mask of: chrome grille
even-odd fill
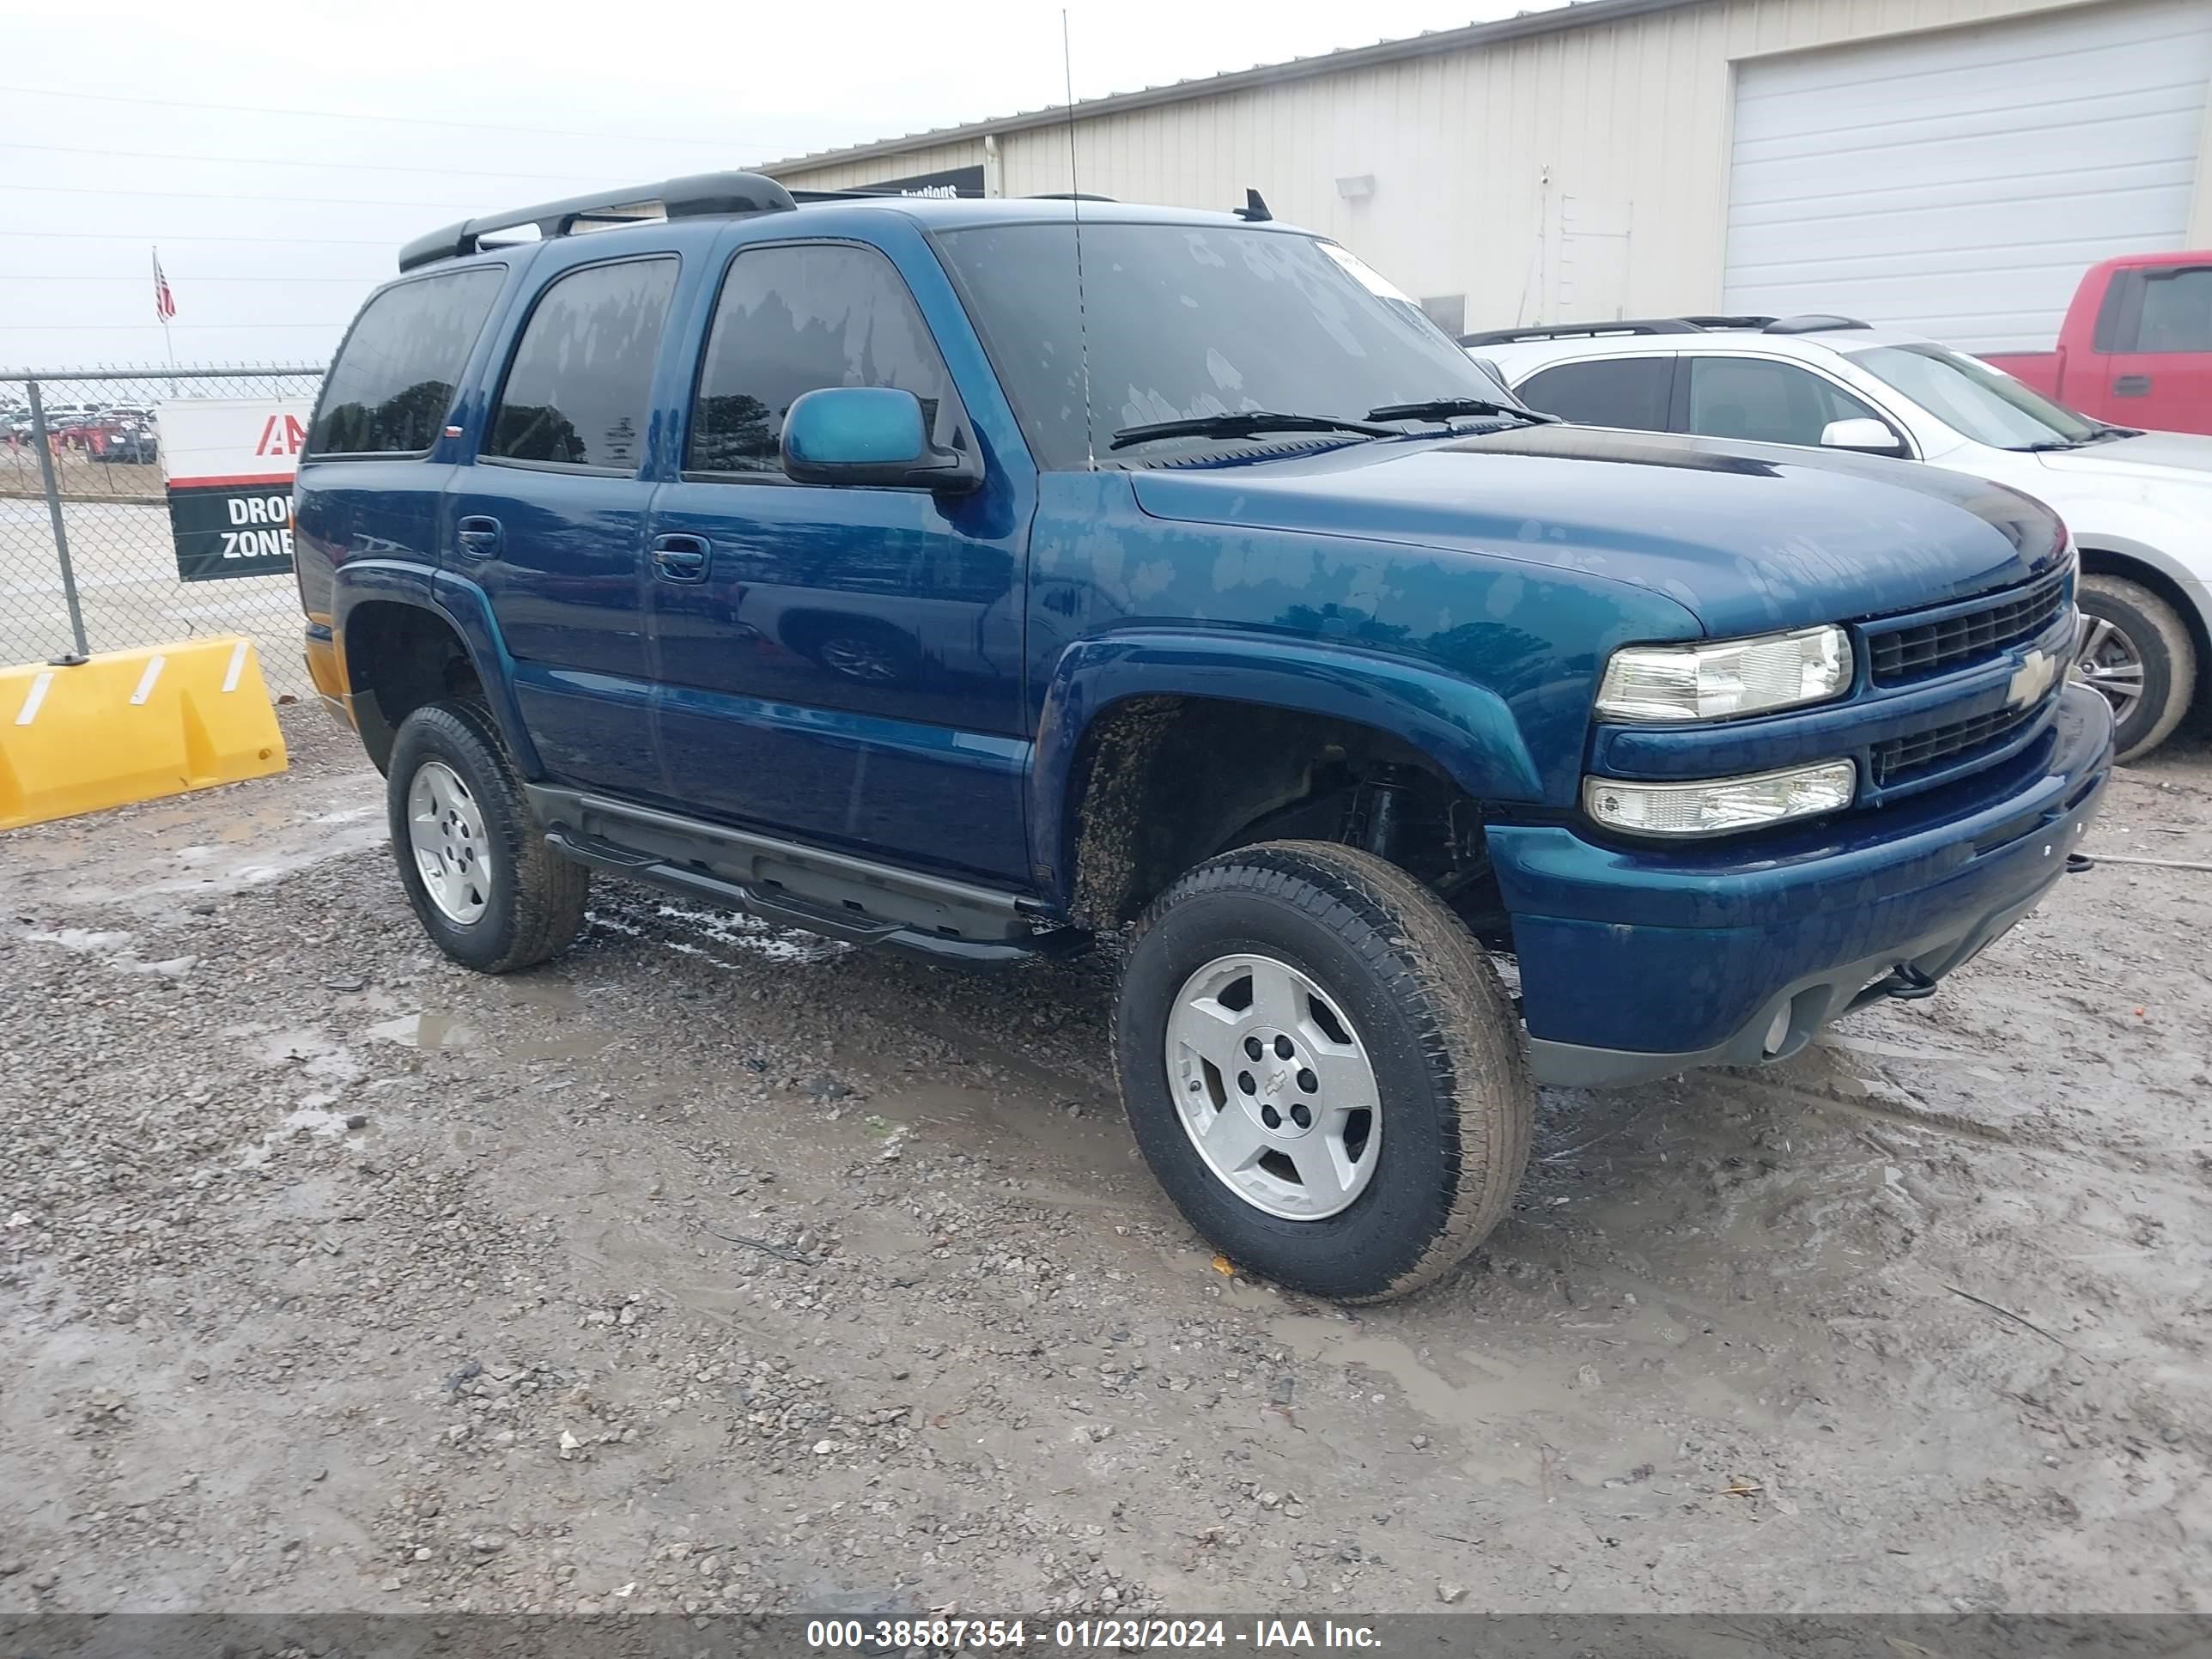
[[[1868,623],[1866,631],[1872,681],[1878,687],[1907,683],[1990,659],[2013,643],[2035,636],[2052,623],[2066,604],[2068,572],[2063,570],[1995,596],[1986,606],[1932,621],[1888,627]]]

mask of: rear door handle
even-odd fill
[[[501,527],[498,520],[490,516],[471,515],[463,517],[458,521],[456,540],[458,548],[462,556],[473,559],[487,559],[500,550]]]
[[[2123,397],[2138,397],[2148,395],[2152,389],[2152,377],[2146,374],[2123,374],[2116,379],[2112,388],[2114,395]]]
[[[659,579],[675,582],[696,582],[704,580],[708,574],[712,545],[705,538],[686,534],[668,534],[655,538],[653,544],[653,560]]]

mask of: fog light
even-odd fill
[[[1749,829],[1835,811],[1849,805],[1856,791],[1856,763],[1839,760],[1742,777],[1666,783],[1635,782],[1587,775],[1583,783],[1584,810],[1600,823],[1635,834],[1676,836],[1709,836]]]

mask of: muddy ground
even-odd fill
[[[2212,874],[2108,864],[2080,877],[1935,1000],[1854,1015],[1802,1060],[1762,1074],[1708,1073],[1629,1091],[1546,1094],[1534,1164],[1510,1220],[1465,1268],[1417,1301],[1349,1314],[1222,1273],[1152,1186],[1118,1115],[1104,1047],[1112,964],[1101,959],[980,978],[827,947],[602,881],[586,937],[544,970],[494,981],[446,963],[410,918],[384,848],[379,782],[320,714],[292,709],[289,776],[0,838],[0,1609],[967,1609],[2205,1610],[2212,1515],[2207,1217],[2212,1217]],[[2212,862],[2212,748],[2198,735],[2118,778],[2092,853]]]

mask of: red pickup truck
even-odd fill
[[[2069,308],[2055,351],[1986,356],[1987,361],[2063,405],[2094,418],[2130,427],[2212,434],[2212,252],[2132,254],[2105,261],[2087,271]]]

